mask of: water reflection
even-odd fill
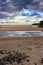
[[[43,36],[43,31],[0,31],[0,38],[5,37],[32,37]]]

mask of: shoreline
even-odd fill
[[[43,37],[41,36],[39,37],[23,37],[19,38],[21,37],[11,38],[7,37],[9,38],[0,38],[0,42],[1,40],[5,41],[16,40],[23,40],[23,39],[27,41],[27,40],[31,39],[42,39]],[[34,41],[35,40],[33,40],[33,41]]]

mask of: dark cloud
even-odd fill
[[[23,8],[33,9],[41,11],[43,11],[43,0],[0,0],[0,10],[5,11],[11,11],[12,12],[14,10],[19,10]]]

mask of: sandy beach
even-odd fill
[[[12,51],[15,50],[15,51],[20,53],[23,54],[24,53],[30,57],[26,59],[30,60],[28,62],[25,60],[23,60],[23,62],[19,64],[20,65],[24,64],[22,65],[36,65],[34,64],[39,65],[43,65],[42,61],[43,55],[43,37],[32,37],[30,38],[0,38],[0,50]],[[18,65],[16,62],[15,64],[14,62],[14,65]],[[7,64],[10,65],[12,64]]]
[[[39,30],[43,31],[43,28],[34,27],[27,25],[9,25],[11,26],[7,25],[1,25],[0,27],[0,31],[4,31],[2,30],[7,31],[37,31],[35,30],[39,31]]]

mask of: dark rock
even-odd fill
[[[37,65],[37,63],[33,63],[36,65]]]
[[[43,64],[43,58],[41,58],[41,64]]]
[[[18,52],[13,53],[12,51],[12,53],[10,52],[8,53],[7,54],[7,55],[0,59],[0,65],[5,65],[9,63],[12,64],[15,62],[18,64],[22,63],[22,60],[24,60],[30,56],[26,56],[26,54],[24,53],[22,54]],[[27,60],[28,62],[30,61],[28,60]],[[3,53],[3,55],[4,55],[4,54]]]
[[[27,59],[26,61],[29,62],[31,60]]]
[[[0,50],[0,54],[5,54],[5,50]]]

